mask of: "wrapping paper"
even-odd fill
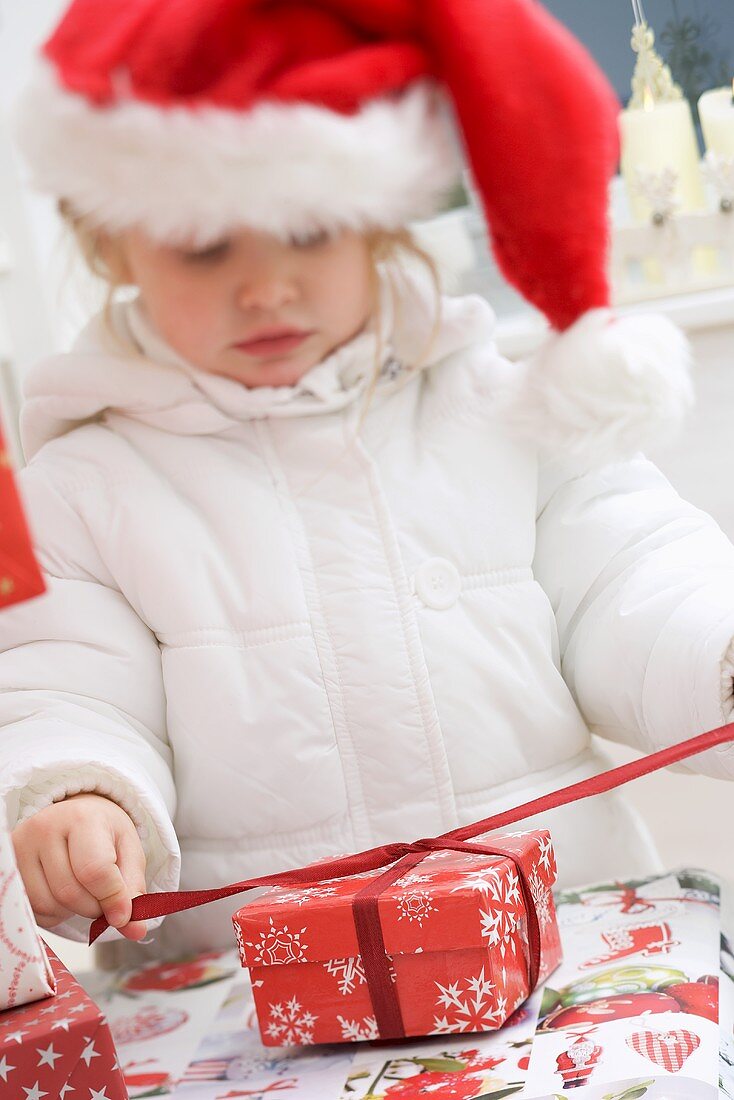
[[[511,851],[511,858],[440,850],[429,853],[417,866],[384,891],[379,898],[379,918],[407,1036],[496,1030],[529,997],[527,909],[517,870],[524,870],[539,923],[541,942],[540,980],[546,978],[560,962],[561,951],[552,892],[557,870],[550,837],[546,831],[523,831],[477,839]],[[233,918],[243,964],[250,969],[263,1042],[270,1047],[371,1040],[380,1037],[358,944],[352,906],[354,894],[383,871],[371,872],[310,886],[272,889],[239,910]]]
[[[38,934],[35,922],[15,860],[12,841],[7,829],[0,827],[0,1010],[15,1007],[47,997],[55,991],[55,979],[42,942]]]
[[[500,1033],[473,1037],[463,1043],[401,1044],[395,1048],[365,1047],[357,1056],[341,1100],[379,1099],[412,1100],[436,1094],[447,1100],[496,1100],[512,1095],[520,1100],[685,1100],[706,1100],[734,1096],[734,980],[734,962],[727,937],[721,935],[718,881],[701,871],[683,871],[633,883],[602,884],[557,894],[557,909],[565,960],[544,987]]]
[[[722,909],[723,931],[719,942],[718,884],[703,872],[684,871],[635,883],[601,884],[558,895],[558,920],[567,961],[518,1011],[501,1030],[482,1034],[450,1034],[389,1044],[375,1042],[276,1049],[264,1046],[259,1035],[251,986],[234,955],[208,956],[112,976],[93,975],[98,994],[100,977],[108,985],[99,998],[114,1030],[118,1020],[144,1019],[168,1006],[185,1007],[190,1022],[156,1039],[129,1027],[129,1041],[118,1047],[131,1098],[171,1096],[178,1100],[368,1100],[431,1100],[499,1100],[511,1096],[524,1100],[712,1100],[716,1097],[734,1100],[734,953],[734,920],[728,904]],[[669,1065],[658,1066],[625,1040],[647,1030],[688,1032],[700,1038],[699,1046],[674,1067],[687,1049],[673,1038]],[[619,995],[630,996],[632,1016],[596,1014],[591,1010]],[[562,1019],[565,1008],[580,1010],[584,1004],[596,1030],[584,1035],[589,1019]],[[664,1012],[649,1011],[659,993],[676,1003]],[[624,1062],[615,1062],[619,1036],[621,1030]],[[648,969],[654,966],[668,970],[664,976]],[[719,978],[717,1011],[716,982],[697,980]]]

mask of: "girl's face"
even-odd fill
[[[345,231],[333,237],[325,234],[283,242],[269,234],[248,229],[238,230],[206,250],[157,244],[141,230],[131,229],[120,236],[121,278],[139,288],[143,304],[157,330],[174,350],[201,370],[230,377],[248,387],[292,385],[336,348],[351,339],[365,326],[373,309],[373,270],[368,241],[360,234]]]

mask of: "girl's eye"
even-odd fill
[[[325,230],[317,230],[310,233],[292,234],[289,239],[289,242],[292,247],[303,249],[307,249],[319,247],[326,244],[330,238],[329,233]]]
[[[215,261],[219,259],[223,259],[229,251],[231,243],[228,239],[224,239],[204,248],[188,250],[182,250],[180,254],[185,262],[197,263]]]

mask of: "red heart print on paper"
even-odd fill
[[[627,1037],[627,1045],[637,1053],[647,1058],[659,1067],[671,1073],[678,1073],[689,1057],[700,1046],[700,1039],[695,1033],[682,1029],[669,1031],[638,1031]]]

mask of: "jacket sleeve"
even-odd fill
[[[733,717],[734,547],[710,517],[681,499],[654,464],[641,457],[593,470],[575,467],[569,462],[549,463],[541,470],[535,563],[535,575],[548,594],[557,620],[562,673],[590,729],[601,735],[648,753],[722,725]],[[727,745],[695,757],[688,767],[712,776],[734,778],[734,748]]]
[[[71,794],[88,791],[105,795],[124,807],[134,822],[146,852],[148,891],[176,889],[181,857],[172,821],[175,809],[171,751],[167,741],[161,659],[156,638],[115,585],[95,548],[93,534],[73,505],[73,498],[41,464],[21,471],[21,488],[34,537],[37,557],[46,574],[48,593],[0,615],[0,794],[5,798],[10,828],[45,807]],[[86,939],[89,921],[74,917],[53,930],[74,939]],[[118,937],[112,929],[105,936]]]

